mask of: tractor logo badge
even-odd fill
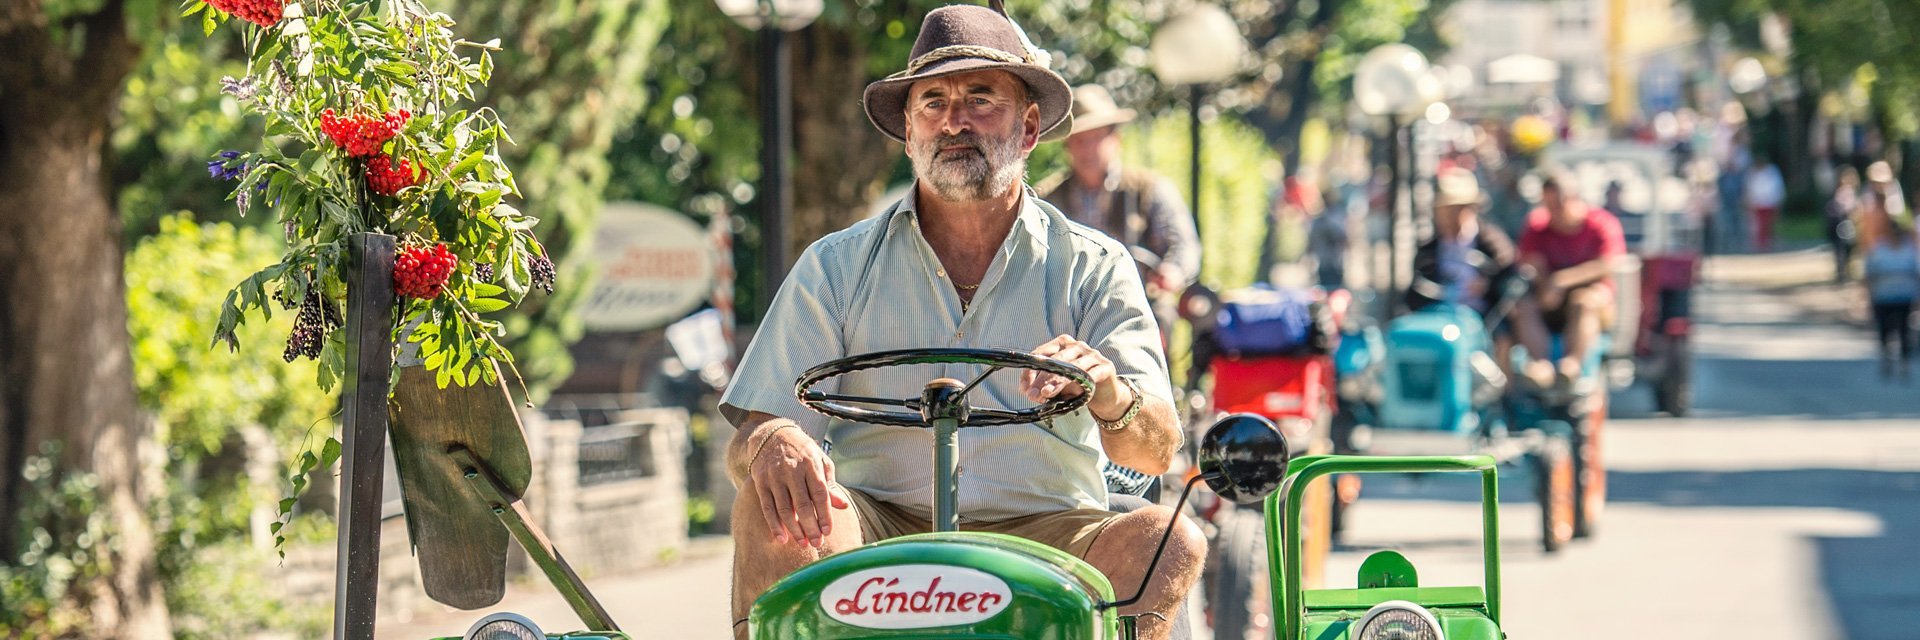
[[[871,629],[915,629],[971,624],[992,618],[1010,606],[1012,594],[1007,584],[997,577],[978,570],[954,566],[920,564],[879,567],[850,573],[829,584],[820,594],[820,605],[830,617],[845,624]]]

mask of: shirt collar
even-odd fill
[[[1031,187],[1023,182],[1020,212],[1010,232],[1010,241],[1030,242],[1043,250],[1048,246],[1048,214],[1041,209],[1042,200]],[[895,208],[885,225],[890,233],[899,225],[911,224],[916,232],[920,232],[917,223],[918,214],[917,205],[918,190],[917,181],[910,184],[906,194]]]

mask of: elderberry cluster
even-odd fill
[[[402,296],[421,299],[437,298],[442,292],[457,263],[457,258],[447,248],[445,244],[437,244],[432,247],[417,247],[402,250],[396,258],[394,276],[396,292]]]
[[[299,306],[299,312],[283,355],[284,361],[291,362],[303,356],[311,360],[318,358],[327,335],[342,325],[343,321],[339,309],[316,289],[309,290]],[[291,301],[280,292],[276,292],[275,297],[286,308],[292,308]]]
[[[495,274],[495,266],[491,263],[484,263],[476,266],[474,270],[474,275],[477,281],[481,282],[490,283],[493,281]]]
[[[529,268],[532,279],[532,285],[543,290],[548,293],[552,293],[556,275],[554,265],[550,259],[544,255],[535,254],[529,260]]]

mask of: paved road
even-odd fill
[[[1612,497],[1599,536],[1550,557],[1537,551],[1537,517],[1523,473],[1515,469],[1503,483],[1505,616],[1510,637],[1561,640],[1634,637],[1687,638],[1902,640],[1920,639],[1920,386],[1892,386],[1878,380],[1853,300],[1811,280],[1824,263],[1818,254],[1723,259],[1707,270],[1714,282],[1699,299],[1698,410],[1688,419],[1655,418],[1643,388],[1619,393],[1608,435]],[[1425,481],[1373,481],[1352,518],[1351,547],[1336,554],[1329,573],[1337,587],[1373,549],[1391,546],[1408,554],[1421,570],[1423,585],[1474,584],[1480,579],[1476,485],[1434,477]],[[724,546],[714,546],[675,567],[629,576],[588,578],[627,629],[645,636],[700,640],[725,638],[727,562]],[[514,586],[507,604],[558,630],[572,623],[566,608],[540,584]],[[411,638],[459,634],[475,615],[429,612],[407,623],[383,622],[382,637]]]
[[[1631,637],[1781,639],[1913,640],[1920,637],[1920,419],[1920,388],[1880,382],[1852,296],[1795,275],[1818,272],[1819,255],[1767,259],[1735,257],[1708,270],[1717,280],[1699,299],[1698,410],[1687,419],[1653,418],[1644,388],[1619,393],[1608,435],[1611,499],[1598,537],[1548,557],[1537,549],[1538,510],[1519,471],[1503,482],[1506,631],[1513,637],[1567,640]],[[1475,485],[1436,479],[1368,484],[1368,497],[1354,513],[1353,550],[1338,556],[1330,576],[1349,576],[1370,546],[1397,546],[1413,557],[1425,584],[1475,583],[1480,573]],[[1794,261],[1813,267],[1795,272]]]

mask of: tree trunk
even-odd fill
[[[1308,118],[1321,100],[1319,86],[1315,79],[1319,55],[1334,26],[1334,22],[1343,6],[1343,0],[1322,0],[1315,5],[1306,27],[1308,38],[1305,52],[1299,55],[1287,66],[1285,75],[1267,96],[1265,108],[1252,110],[1248,115],[1248,122],[1261,131],[1268,143],[1283,151],[1283,169],[1289,176],[1298,173],[1301,156],[1301,135]],[[1284,25],[1291,22],[1293,12],[1300,3],[1292,3],[1279,24],[1278,32],[1284,32]]]
[[[865,217],[874,200],[882,195],[889,170],[904,152],[869,123],[860,100],[868,79],[859,71],[867,67],[867,54],[851,25],[817,25],[797,33],[793,56],[795,88],[793,113],[795,156],[793,182],[794,209],[788,256],[797,258],[806,246],[824,235],[843,228]]]
[[[85,636],[107,638],[163,638],[171,636],[168,613],[156,573],[154,532],[146,514],[139,449],[152,446],[146,424],[139,419],[132,376],[119,225],[102,168],[109,118],[138,50],[127,37],[122,3],[110,0],[93,13],[70,17],[51,25],[38,1],[14,1],[0,10],[0,102],[0,562],[15,562],[20,548],[18,514],[23,502],[22,463],[48,443],[60,445],[55,474],[92,473],[113,534],[105,578],[76,585],[63,597],[90,616]]]

